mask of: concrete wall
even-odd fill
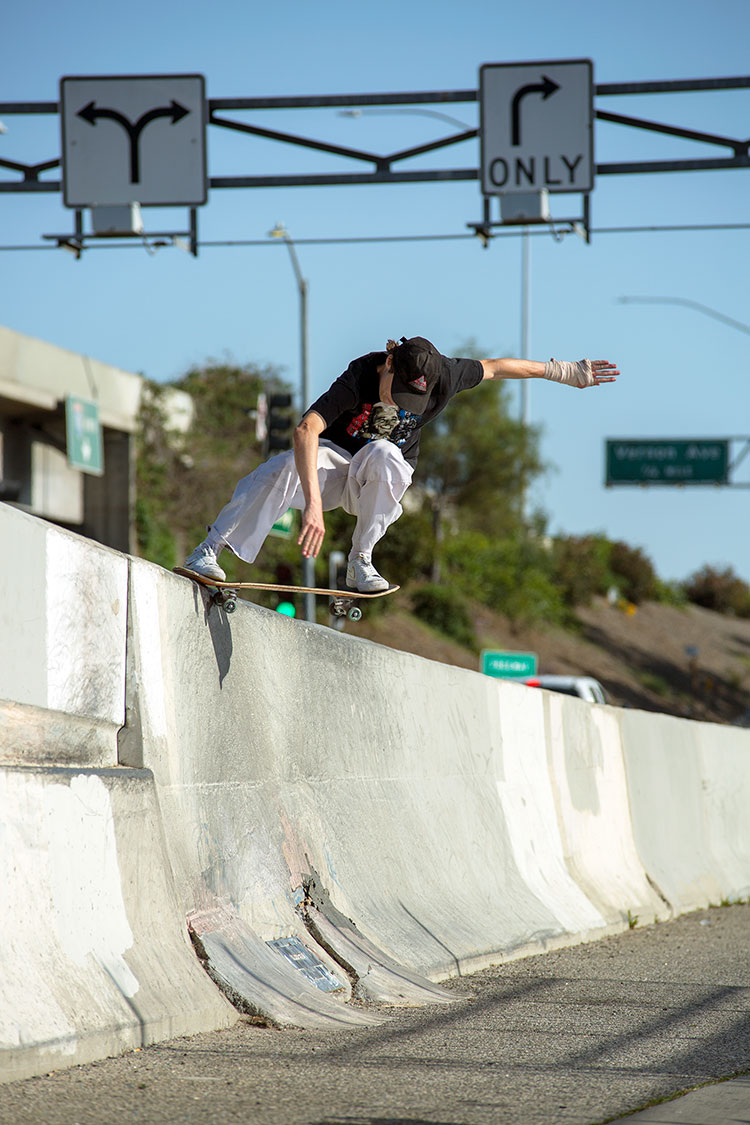
[[[503,959],[604,934],[750,892],[750,732],[625,711],[495,681],[241,603],[231,618],[210,604],[206,591],[153,565],[110,552],[0,505],[0,528],[24,556],[28,586],[0,562],[0,823],[5,928],[0,934],[0,1074],[10,1078],[126,1049],[140,1042],[225,1024],[244,1009],[280,1025],[327,1027],[383,1020],[382,1012],[347,1003],[351,997],[402,1004],[444,1001],[439,980]]]

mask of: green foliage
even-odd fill
[[[614,577],[622,595],[629,601],[636,605],[652,597],[656,589],[656,573],[651,561],[640,548],[631,547],[622,541],[612,542],[609,564]]]
[[[622,542],[614,542],[599,533],[583,536],[557,537],[552,544],[553,577],[567,607],[588,606],[594,596],[606,594],[613,585],[625,599],[636,604],[648,599],[675,606],[685,606],[686,598],[683,588],[678,584],[659,580],[650,561],[640,549],[630,547]]]
[[[557,537],[552,544],[552,576],[564,602],[570,608],[589,605],[594,596],[605,594],[614,581],[610,567],[611,545],[602,535],[588,535],[579,537]]]
[[[164,512],[160,512],[158,503],[146,497],[137,497],[135,508],[136,534],[141,556],[168,569],[177,565],[178,561],[175,537],[168,525]]]
[[[475,531],[454,534],[446,541],[442,554],[446,581],[466,595],[506,615],[513,624],[532,624],[536,622],[561,623],[565,616],[565,607],[560,593],[551,577],[549,555],[538,542],[526,536],[497,540]]]
[[[412,608],[418,618],[445,635],[465,647],[477,649],[476,640],[466,601],[458,591],[452,588],[433,584],[426,584],[415,591],[412,597]]]
[[[720,613],[734,615],[744,618],[750,617],[750,588],[730,567],[720,569],[706,565],[689,577],[684,584],[684,590],[687,598],[692,603]]]
[[[682,608],[686,606],[688,601],[683,584],[673,581],[667,581],[656,578],[654,588],[651,599],[662,604]]]
[[[424,508],[411,512],[407,512],[389,529],[387,535],[378,543],[374,553],[374,562],[380,572],[392,582],[402,584],[408,581],[418,581],[430,579],[435,548],[431,517],[428,508]]]
[[[209,360],[204,366],[191,368],[183,377],[168,385],[146,381],[141,405],[137,443],[136,476],[137,489],[136,526],[139,551],[143,557],[168,567],[175,565],[205,535],[205,528],[230,498],[237,481],[253,469],[263,456],[249,412],[256,408],[259,393],[287,389],[274,369]],[[189,393],[194,411],[190,430],[184,434],[169,428],[170,398],[175,390]],[[235,560],[226,556],[228,577],[237,577]],[[286,555],[283,548],[271,549],[270,564],[276,565],[276,555]]]

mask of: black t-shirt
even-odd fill
[[[327,425],[321,436],[354,455],[368,442],[382,437],[390,440],[400,448],[406,461],[414,468],[418,458],[421,428],[437,416],[456,393],[477,386],[483,379],[483,367],[479,360],[441,357],[443,370],[426,402],[424,413],[420,415],[394,408],[377,408],[380,398],[378,367],[385,363],[386,352],[373,352],[352,361],[347,369],[309,409],[322,417]]]

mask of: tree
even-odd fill
[[[458,395],[438,418],[422,432],[419,472],[432,513],[435,548],[432,581],[439,581],[440,555],[448,516],[456,528],[471,528],[491,538],[507,538],[518,534],[523,525],[523,495],[528,486],[543,470],[538,451],[539,432],[510,417],[507,388],[500,382],[488,381],[469,391]],[[465,356],[477,355],[476,345],[470,342],[460,353]]]
[[[204,536],[206,521],[214,517],[230,497],[237,480],[249,473],[263,458],[252,417],[260,393],[288,390],[276,368],[208,359],[204,365],[193,367],[183,376],[167,384],[147,382],[140,413],[137,452],[137,534],[142,556],[171,568]],[[192,399],[194,414],[188,434],[176,436],[167,430],[167,393],[171,389],[187,392]]]
[[[689,576],[684,585],[685,592],[690,602],[716,612],[739,616],[745,618],[750,617],[750,591],[746,582],[730,567],[720,569],[707,564]]]

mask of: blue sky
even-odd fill
[[[383,345],[387,336],[426,335],[454,355],[471,338],[486,356],[520,354],[521,239],[497,238],[486,251],[476,239],[305,246],[306,239],[416,235],[460,235],[482,215],[477,182],[401,186],[215,190],[198,215],[201,240],[261,240],[263,246],[202,249],[197,259],[175,249],[94,250],[77,260],[58,250],[0,253],[0,321],[11,328],[160,380],[170,380],[209,357],[277,364],[296,386],[299,378],[298,297],[287,249],[266,236],[278,221],[293,235],[310,292],[310,363],[312,396],[323,390],[354,356]],[[542,427],[542,454],[554,467],[531,498],[548,513],[552,533],[602,532],[645,549],[663,579],[682,578],[707,562],[750,577],[747,492],[737,488],[607,489],[603,485],[605,437],[723,437],[750,434],[747,334],[682,305],[622,304],[621,295],[687,299],[748,325],[748,230],[613,234],[596,228],[748,222],[749,170],[599,177],[591,197],[593,240],[531,238],[530,358],[607,358],[619,364],[623,377],[613,386],[583,393],[538,381],[529,384],[531,420]],[[125,8],[72,0],[64,6],[29,0],[5,12],[0,50],[0,101],[55,101],[63,75],[201,73],[210,97],[339,94],[475,89],[483,63],[591,58],[595,83],[739,76],[747,73],[750,10],[745,0],[686,6],[683,0],[634,0],[629,5],[541,0],[526,6],[476,0],[454,3],[304,4],[297,0],[263,4],[132,3]],[[233,115],[268,128],[314,136],[344,146],[386,152],[444,136],[451,126],[418,114],[369,113],[355,119],[323,108]],[[598,108],[736,138],[750,135],[750,90],[595,99]],[[244,138],[209,128],[209,169],[212,175],[362,170],[349,161]],[[42,234],[72,230],[72,214],[55,194],[0,196],[0,245],[42,245]],[[724,156],[728,150],[596,123],[597,161]],[[58,119],[5,115],[0,157],[33,163],[59,155]],[[425,167],[477,165],[478,145],[472,141],[422,161]],[[183,227],[185,212],[147,210],[151,230]],[[478,122],[475,102],[438,107],[472,127]],[[746,467],[734,479],[749,481]]]

